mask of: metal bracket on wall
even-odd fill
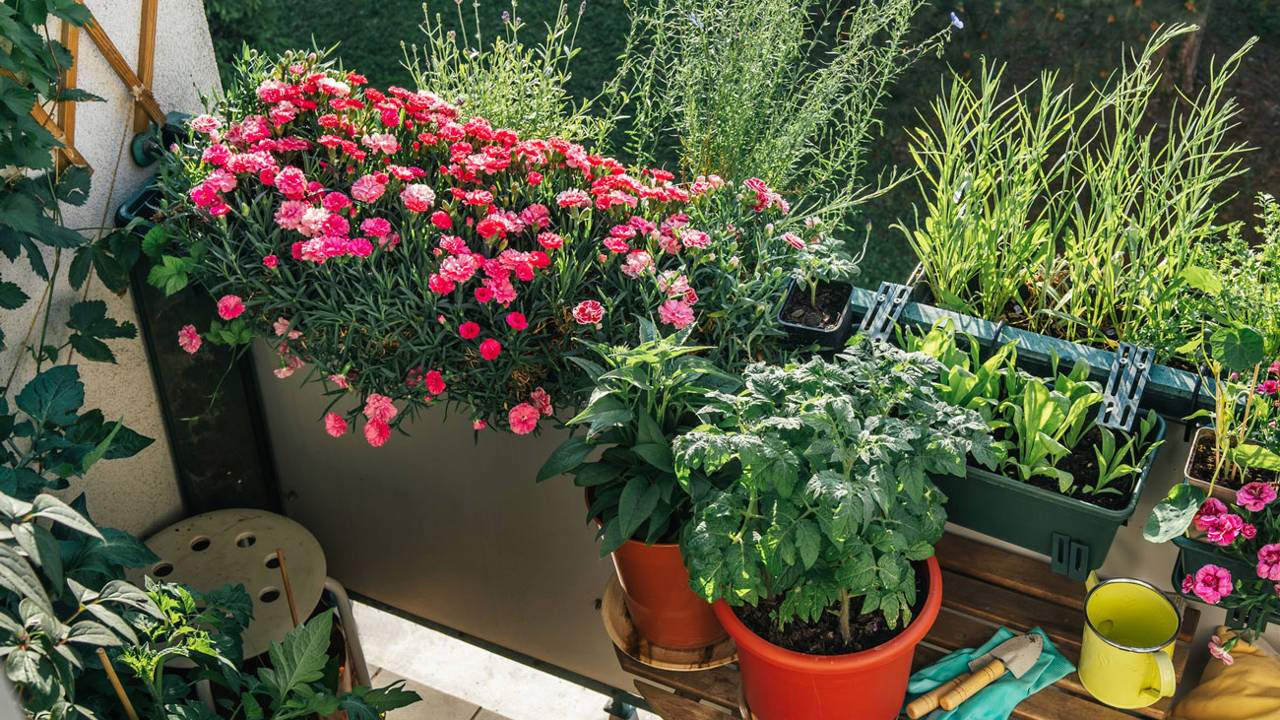
[[[1052,538],[1051,567],[1053,571],[1081,581],[1085,580],[1090,570],[1089,566],[1090,550],[1087,545],[1074,541],[1067,534],[1054,532]]]
[[[615,698],[610,701],[603,709],[609,720],[635,720],[637,716],[636,708]]]
[[[1103,388],[1104,398],[1097,417],[1097,425],[1128,432],[1138,415],[1139,403],[1148,380],[1154,360],[1154,349],[1142,348],[1122,341],[1117,348],[1109,376]]]
[[[883,341],[888,339],[912,291],[911,287],[895,283],[882,282],[877,292],[874,304],[866,311],[858,331],[873,340]]]

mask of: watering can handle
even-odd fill
[[[1172,660],[1168,654],[1161,649],[1147,654],[1156,662],[1158,676],[1156,686],[1146,688],[1142,691],[1143,695],[1150,698],[1154,701],[1158,700],[1162,697],[1172,696],[1176,690],[1177,680]]]

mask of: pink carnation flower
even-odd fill
[[[246,310],[240,297],[233,295],[225,295],[217,301],[217,313],[222,320],[229,321],[238,317]]]
[[[465,339],[472,339],[478,336],[480,332],[480,328],[478,324],[474,322],[468,321],[459,326],[459,335]]]
[[[796,249],[803,249],[805,246],[803,239],[793,233],[785,233],[781,236],[783,240]]]
[[[331,374],[326,378],[340,388],[344,389],[348,389],[349,385],[349,382],[346,376],[341,374]]]
[[[366,174],[356,180],[351,189],[351,197],[361,202],[370,203],[376,202],[384,193],[386,186],[384,182],[379,182],[378,178],[374,175]]]
[[[526,329],[529,326],[526,318],[522,313],[516,312],[510,312],[506,317],[507,324],[513,329],[518,331]]]
[[[473,430],[479,431],[487,427],[487,422],[482,419],[473,420],[472,427],[473,425]]]
[[[276,255],[272,254],[263,257],[262,263],[266,268],[271,269],[277,267],[278,263],[278,259]]]
[[[1193,524],[1198,530],[1205,531],[1211,526],[1215,524],[1218,517],[1227,513],[1227,509],[1226,505],[1216,498],[1210,496],[1200,507],[1193,519]]]
[[[529,403],[539,411],[543,415],[549,416],[553,414],[553,410],[549,394],[543,387],[539,386],[532,391],[530,395]]]
[[[598,323],[602,320],[603,314],[603,308],[599,302],[591,300],[581,302],[573,308],[572,315],[577,323],[585,325]]]
[[[394,407],[393,402],[390,398],[376,393],[372,393],[367,398],[363,413],[370,421],[377,420],[384,423],[389,422],[397,413],[397,409]]]
[[[1217,604],[1221,598],[1230,594],[1233,586],[1230,572],[1224,568],[1210,564],[1202,567],[1195,573],[1193,589],[1194,594],[1209,604]]]
[[[401,192],[400,197],[406,208],[415,212],[426,212],[435,202],[436,197],[434,192],[427,184],[415,183],[406,186]]]
[[[431,370],[425,374],[424,382],[429,392],[434,395],[438,395],[442,393],[446,390],[446,385],[440,372],[436,370]]]
[[[324,420],[327,433],[334,437],[339,437],[346,433],[348,428],[347,422],[344,418],[336,413],[330,412],[325,415]]]
[[[1260,511],[1277,498],[1277,490],[1269,484],[1262,482],[1251,482],[1239,489],[1236,494],[1236,503],[1252,512]]]
[[[659,309],[659,315],[661,322],[672,325],[677,329],[683,329],[694,322],[694,313],[688,305],[678,300],[671,299],[666,301]]]
[[[1258,576],[1263,579],[1273,581],[1280,581],[1280,542],[1262,546],[1257,553],[1258,561],[1256,569]]]
[[[538,409],[528,403],[521,403],[511,408],[508,419],[512,432],[518,435],[525,435],[531,433],[536,427],[541,414]]]
[[[193,354],[198,351],[202,343],[202,339],[196,329],[193,325],[188,324],[181,328],[178,334],[178,342],[181,348],[189,354]]]
[[[1218,659],[1228,666],[1233,665],[1234,659],[1228,651],[1223,648],[1223,644],[1219,636],[1215,634],[1212,637],[1208,645],[1208,648],[1212,656]]]
[[[380,447],[386,443],[389,438],[390,432],[389,424],[383,420],[375,419],[369,419],[366,424],[364,430],[365,437],[368,443],[373,447]]]
[[[1216,519],[1205,528],[1209,541],[1224,547],[1232,544],[1243,531],[1245,524],[1240,516],[1233,514],[1224,514],[1216,517]]]
[[[483,358],[491,361],[497,358],[501,352],[501,344],[496,340],[492,338],[487,338],[479,345],[480,353]]]

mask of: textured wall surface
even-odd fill
[[[86,408],[100,407],[109,420],[123,416],[129,426],[157,441],[132,459],[101,462],[91,471],[84,485],[95,520],[144,536],[181,517],[182,510],[175,473],[142,340],[111,341],[119,364],[83,362],[79,365],[87,388]],[[97,228],[111,224],[116,206],[133,194],[153,173],[153,169],[138,168],[129,157],[128,144],[132,137],[132,107],[130,95],[85,33],[81,31],[77,86],[106,99],[105,103],[81,103],[76,110],[75,146],[94,169],[90,199],[84,206],[65,209],[64,222],[96,238]],[[201,0],[164,0],[159,2],[153,92],[163,110],[200,111],[200,93],[210,94],[218,89],[218,75]],[[0,354],[0,382],[19,361],[14,387],[19,388],[35,371],[29,358],[19,360],[18,351],[45,287],[22,259],[14,268],[0,256],[0,275],[19,283],[33,299],[23,309],[0,314],[0,323],[10,347]],[[103,28],[129,63],[137,62],[141,0],[85,0]],[[59,344],[66,336],[59,320],[65,321],[67,307],[81,297],[65,281],[69,254],[63,257],[53,293],[54,311],[49,332]],[[136,322],[132,297],[117,297],[91,279],[88,298],[107,301],[110,317]],[[53,268],[53,252],[47,253],[46,263]]]

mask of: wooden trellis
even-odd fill
[[[144,132],[150,121],[162,125],[166,117],[149,88],[153,80],[158,0],[142,0],[137,68],[131,67],[94,17],[84,27],[85,32],[129,91],[133,101],[134,111],[134,132]],[[37,102],[30,113],[39,123],[53,134],[63,146],[59,151],[58,167],[70,164],[92,169],[75,147],[75,103],[70,101],[58,102],[55,114],[50,115]],[[73,57],[73,65],[63,70],[59,85],[63,89],[76,88],[80,28],[63,21],[59,40]]]

